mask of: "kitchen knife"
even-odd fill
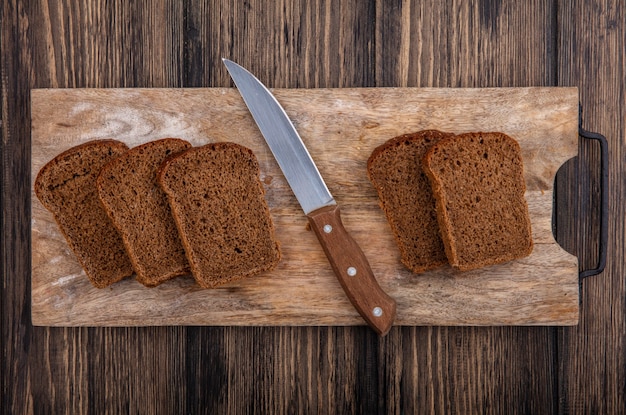
[[[381,336],[386,335],[392,326],[396,313],[396,301],[385,293],[379,285],[363,252],[353,238],[348,234],[341,221],[339,208],[329,191],[309,153],[287,114],[272,94],[255,76],[239,65],[227,59],[222,59],[240,93],[308,219],[339,281],[352,304],[368,324]]]

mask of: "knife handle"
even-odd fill
[[[396,314],[396,301],[384,292],[379,285],[363,252],[353,238],[348,234],[340,218],[340,208],[336,205],[319,208],[306,215],[338,279],[350,301],[359,313],[376,332],[382,336],[386,335],[393,324]]]

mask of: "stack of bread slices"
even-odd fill
[[[139,282],[149,287],[154,287],[172,278],[191,273],[200,286],[210,288],[273,269],[280,260],[280,251],[269,209],[265,200],[257,159],[250,149],[235,143],[213,143],[197,148],[182,139],[165,138],[129,149],[125,144],[115,140],[95,140],[72,148],[55,157],[40,170],[34,184],[35,193],[44,206],[51,212],[94,287],[103,288],[134,274]]]
[[[500,132],[467,133],[458,135],[432,130],[427,130],[392,138],[378,147],[372,152],[367,165],[368,175],[378,193],[380,205],[386,216],[400,251],[402,264],[417,274],[448,263],[461,272],[525,257],[532,253],[533,245],[528,207],[525,198],[525,184],[521,149],[516,140]]]
[[[210,288],[276,268],[281,255],[269,209],[265,199],[258,161],[250,149],[235,143],[222,142],[196,147],[181,139],[165,138],[130,148],[117,140],[95,140],[72,148],[55,157],[40,170],[34,184],[35,193],[44,206],[50,210],[92,284],[100,289],[132,275],[145,286],[153,287],[175,277],[191,273],[200,287]],[[380,202],[400,251],[402,263],[411,271],[420,273],[448,263],[462,272],[529,256],[533,248],[520,145],[502,132],[456,134],[427,130],[392,138],[373,150],[367,164],[367,172],[378,193]]]

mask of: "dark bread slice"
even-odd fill
[[[533,246],[528,208],[525,198],[525,185],[521,149],[516,140],[502,133],[494,132],[479,132],[463,134],[442,140],[428,151],[423,159],[423,167],[430,180],[436,200],[437,216],[448,259],[451,265],[463,271],[508,261],[530,255]]]
[[[99,288],[103,288],[133,274],[133,269],[120,236],[104,210],[98,197],[96,186],[96,178],[102,166],[129,150],[125,144],[115,140],[95,140],[72,148],[62,153],[46,164],[39,172],[34,183],[34,191],[40,201],[53,215],[68,243],[93,285]]]
[[[401,261],[409,270],[418,273],[435,268],[447,263],[444,247],[440,236],[435,209],[435,202],[428,179],[422,170],[421,159],[428,149],[440,140],[453,135],[435,130],[425,130],[414,133],[402,135],[391,139],[374,149],[368,160],[367,167],[368,176],[378,193],[380,206],[385,214],[401,254]]]
[[[148,287],[153,287],[177,276],[188,274],[190,270],[178,232],[176,228],[166,196],[156,181],[156,171],[167,157],[190,148],[191,144],[186,141],[174,138],[165,138],[135,147],[105,165],[100,172],[97,181],[98,194],[106,211],[121,235],[139,282]]]
[[[281,258],[269,209],[264,197],[264,189],[260,180],[260,169],[255,155],[251,150],[238,144],[221,142],[190,149],[166,160],[158,173],[158,181],[167,195],[194,277],[200,286],[209,288],[273,269]]]

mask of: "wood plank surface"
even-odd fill
[[[415,0],[354,2],[318,0],[272,1],[185,0],[181,2],[123,2],[75,0],[7,0],[0,4],[1,137],[2,177],[0,324],[2,344],[0,412],[5,413],[435,413],[531,414],[625,413],[624,397],[626,326],[624,271],[624,135],[625,105],[623,53],[626,33],[623,4],[619,1],[500,1],[478,0],[444,2]],[[583,126],[608,135],[610,159],[610,231],[607,271],[582,282],[579,326],[573,327],[481,327],[397,326],[382,340],[366,327],[194,327],[38,327],[31,324],[31,164],[31,88],[228,87],[231,81],[218,60],[228,57],[255,71],[270,88],[578,86],[583,112]],[[557,173],[559,211],[555,231],[558,241],[581,260],[581,269],[596,265],[598,151],[595,145],[581,142],[579,155]]]
[[[452,89],[406,88],[357,88],[353,89],[279,89],[274,92],[291,117],[342,209],[344,219],[369,259],[380,284],[398,303],[397,325],[569,325],[578,323],[578,264],[576,258],[559,247],[552,234],[552,188],[556,172],[565,161],[577,154],[578,94],[576,88],[474,88]],[[181,278],[149,290],[131,278],[103,290],[92,287],[64,240],[53,219],[32,193],[32,316],[34,325],[279,325],[345,325],[364,324],[344,294],[312,232],[305,231],[307,221],[236,89],[213,88],[209,89],[41,89],[32,91],[32,181],[43,165],[68,148],[94,139],[114,137],[132,147],[159,138],[173,136],[186,139],[196,146],[215,141],[234,141],[253,150],[258,158],[267,199],[284,259],[274,271],[215,289],[200,289],[191,278]],[[432,128],[458,133],[470,131],[502,131],[517,139],[522,149],[529,208],[535,246],[531,257],[469,272],[457,272],[446,266],[417,276],[400,265],[399,253],[366,173],[366,161],[375,147],[400,134]]]
[[[585,279],[581,284],[581,311],[580,326],[560,330],[558,334],[559,349],[563,351],[559,374],[559,391],[564,407],[575,413],[626,413],[626,273],[624,256],[626,232],[625,189],[624,172],[626,156],[626,70],[624,59],[626,47],[626,9],[622,1],[606,1],[600,6],[581,1],[559,2],[558,7],[563,13],[558,30],[565,35],[560,39],[558,68],[561,85],[581,85],[582,127],[590,131],[598,131],[605,135],[609,143],[609,231],[608,248],[609,256],[606,271],[598,276]],[[597,248],[599,208],[598,204],[600,151],[597,142],[581,140],[579,158],[568,167],[568,174],[576,178],[579,185],[570,195],[570,203],[578,207],[575,225],[560,231],[591,235],[575,246],[585,269],[595,267],[598,261]]]

